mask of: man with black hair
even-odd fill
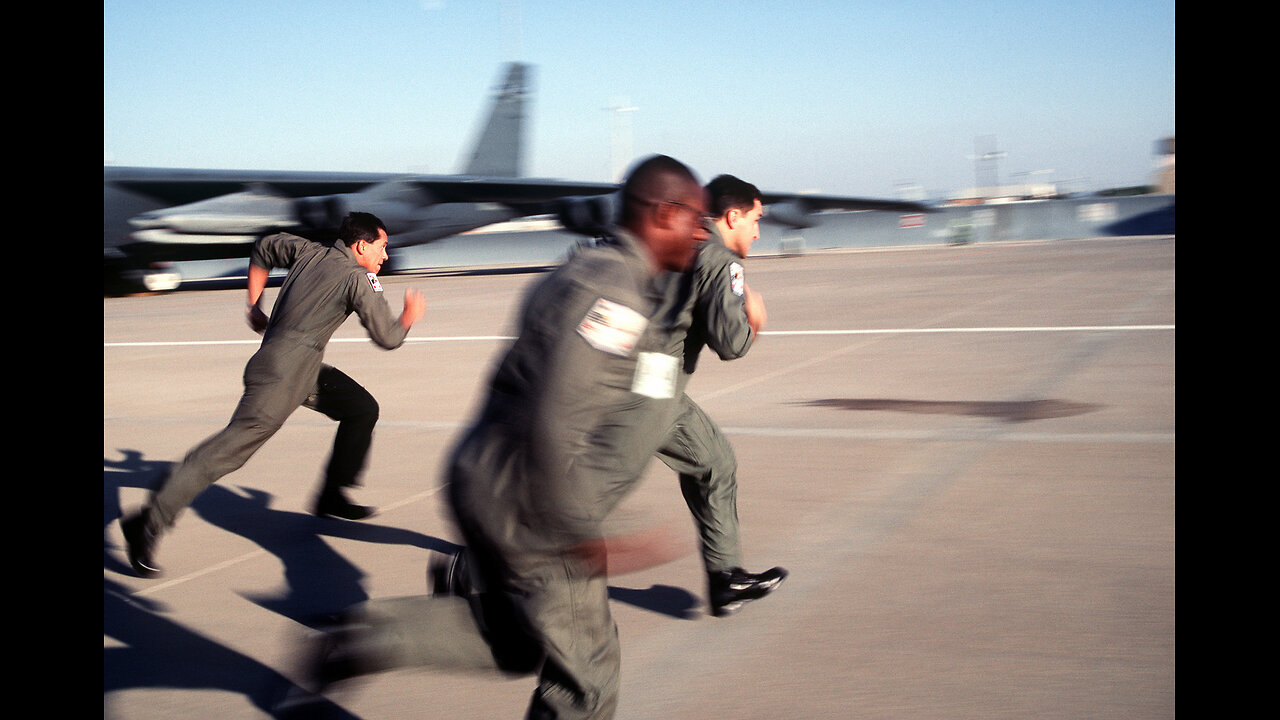
[[[368,391],[341,371],[322,362],[324,349],[332,335],[351,313],[356,313],[373,341],[383,349],[396,349],[425,310],[425,297],[413,287],[405,291],[403,311],[397,319],[386,302],[377,274],[386,259],[387,232],[382,221],[370,213],[352,212],[344,219],[336,242],[322,244],[284,232],[262,237],[253,244],[248,277],[246,318],[251,328],[264,336],[260,347],[247,363],[243,377],[245,391],[227,426],[189,451],[184,460],[161,479],[140,511],[120,521],[131,566],[142,577],[153,577],[161,572],[153,557],[159,538],[206,487],[241,467],[281,426],[299,405],[320,412],[339,422],[322,487],[312,508],[317,515],[352,520],[367,518],[373,509],[348,501],[342,489],[356,484],[364,467],[378,415],[378,404]],[[271,268],[289,268],[269,319],[259,305]]]
[[[718,175],[706,187],[710,208],[709,237],[702,245],[692,271],[676,280],[689,286],[672,288],[668,293],[668,323],[687,331],[679,335],[684,342],[670,349],[672,354],[682,359],[678,391],[678,410],[667,439],[657,456],[678,474],[683,495],[697,525],[704,568],[707,573],[710,611],[716,618],[736,612],[746,602],[764,597],[786,578],[788,571],[777,566],[759,574],[743,570],[737,509],[736,460],[733,449],[715,422],[684,391],[704,347],[710,347],[723,361],[744,357],[767,320],[763,299],[746,284],[742,261],[759,235],[759,221],[763,213],[760,191],[753,185],[731,175]]]

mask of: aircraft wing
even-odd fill
[[[823,211],[880,211],[914,214],[933,212],[930,208],[918,202],[881,199],[858,198],[846,196],[761,191],[761,197],[765,210],[764,220],[795,228],[806,228],[820,225]],[[575,192],[576,197],[560,198],[553,208],[542,211],[556,215],[561,225],[567,230],[587,236],[597,236],[606,232],[616,216],[618,197],[617,186],[583,186],[584,192]]]
[[[616,191],[618,185],[550,179],[378,173],[345,173],[152,168],[146,167],[109,167],[104,167],[104,183],[146,198],[167,208],[237,193],[253,187],[271,191],[283,197],[296,199],[341,194],[357,194],[379,185],[398,183],[428,191],[440,202],[539,202],[572,195],[594,195]]]
[[[821,213],[835,211],[877,211],[916,214],[932,212],[930,208],[920,202],[886,199],[878,199],[819,194],[762,192],[762,201],[766,208],[764,220],[798,229],[813,227],[821,223]]]
[[[183,261],[248,258],[250,244],[258,237],[282,230],[323,241],[331,240],[348,211],[375,213],[387,225],[390,247],[401,247],[424,243],[477,228],[530,215],[557,213],[567,197],[580,199],[617,192],[613,184],[518,178],[338,173],[303,173],[135,168],[104,168],[104,257],[112,274],[128,273],[146,283],[151,275],[170,275],[166,268]]]
[[[790,204],[803,207],[810,212],[817,212],[833,210],[851,211],[874,210],[901,212],[924,212],[927,208],[919,202],[884,199],[862,198],[832,195],[796,193],[762,192],[762,203],[767,206]]]
[[[288,231],[316,239],[330,239],[349,211],[372,212],[386,223],[391,247],[417,244],[526,215],[556,212],[560,198],[602,195],[617,191],[614,184],[520,178],[336,173],[303,173],[135,168],[104,168],[105,208],[108,215],[116,208],[117,217],[104,220],[104,246],[128,253],[170,256],[171,260],[208,259],[222,252],[240,256],[245,243],[271,232]]]

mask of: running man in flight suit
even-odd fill
[[[387,350],[400,347],[411,327],[425,312],[425,297],[413,288],[406,289],[402,314],[396,319],[384,298],[377,274],[386,258],[387,231],[381,220],[368,213],[350,212],[332,244],[318,243],[283,232],[256,240],[250,255],[247,319],[251,327],[265,338],[244,369],[244,393],[227,427],[190,450],[182,462],[162,479],[141,511],[121,521],[129,562],[139,575],[150,578],[161,572],[153,557],[160,536],[206,487],[239,468],[278,430],[297,407],[306,406],[339,422],[321,491],[313,507],[316,515],[356,520],[372,515],[372,509],[349,502],[342,490],[356,484],[364,467],[378,415],[378,403],[365,389],[341,371],[322,362],[327,341],[352,312],[356,312],[374,343]],[[269,320],[258,306],[271,268],[289,267]]]
[[[702,245],[692,273],[671,278],[677,283],[692,284],[692,289],[676,287],[669,294],[671,324],[683,330],[681,343],[669,349],[672,355],[683,358],[678,388],[679,409],[667,440],[657,456],[679,474],[681,489],[698,529],[704,566],[708,577],[710,610],[717,617],[728,616],[747,602],[768,595],[788,574],[779,566],[755,575],[742,569],[737,503],[736,459],[731,445],[711,418],[684,392],[703,347],[710,347],[723,361],[744,357],[767,319],[763,299],[746,285],[742,261],[759,235],[759,221],[763,212],[760,192],[755,186],[730,175],[720,175],[706,186],[711,211],[710,236]]]

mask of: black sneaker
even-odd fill
[[[473,590],[465,548],[452,554],[445,557],[433,556],[429,564],[427,573],[430,592],[434,596],[455,596],[464,597],[472,594]]]
[[[741,608],[744,603],[764,597],[779,585],[787,576],[787,571],[779,567],[775,567],[762,573],[756,574],[748,573],[741,568],[735,568],[729,571],[722,571],[709,574],[710,600],[712,614],[717,617],[722,617],[732,614]]]
[[[128,518],[121,517],[120,524],[126,544],[127,555],[130,564],[138,575],[145,578],[155,577],[161,573],[161,569],[152,558],[158,539],[157,533],[148,526],[148,513],[144,510]]]
[[[360,505],[350,502],[340,490],[322,493],[317,499],[312,513],[321,517],[329,517],[350,520],[363,520],[375,514],[375,509],[369,506]]]

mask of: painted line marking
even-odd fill
[[[250,560],[270,554],[267,549],[257,549],[243,554],[239,556],[193,572],[133,591],[130,595],[139,596],[147,596],[238,564]],[[443,486],[436,487],[416,494],[378,509],[377,517],[436,494],[442,490]]]
[[[907,328],[775,331],[762,331],[760,335],[778,337],[908,334],[985,333],[1083,332],[1164,331],[1176,330],[1176,326],[1172,324],[1144,325],[1060,326],[1033,326],[946,328]],[[231,345],[257,345],[261,343],[260,339],[247,340],[171,341],[104,342],[104,348]],[[512,336],[493,335],[489,336],[451,336],[406,338],[405,343],[510,341],[516,339]],[[366,338],[332,338],[329,343],[367,343],[372,341]]]

